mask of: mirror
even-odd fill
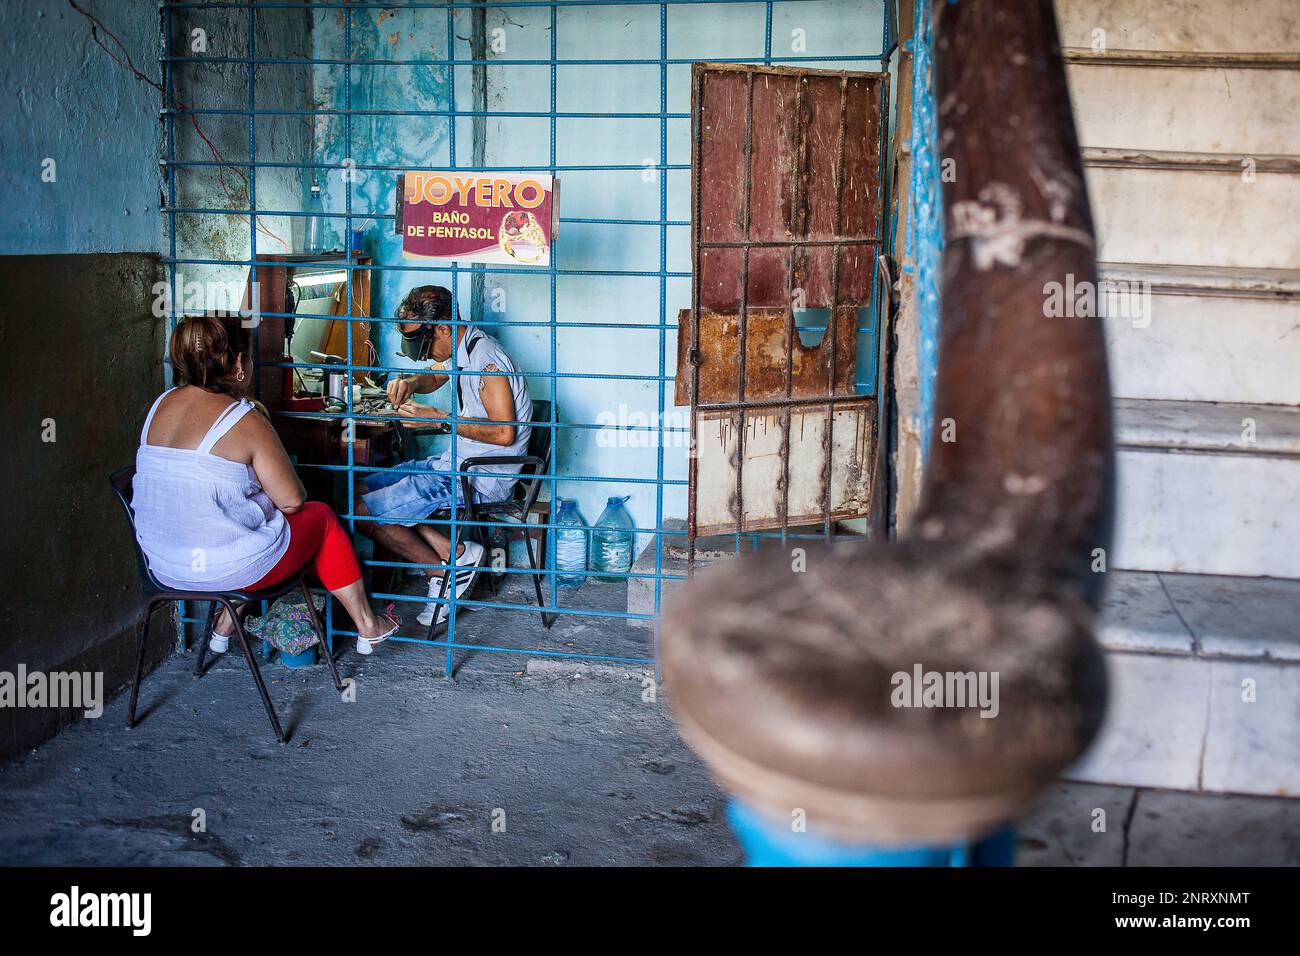
[[[286,320],[286,344],[289,354],[296,363],[322,363],[321,355],[331,355],[345,361],[348,353],[348,323],[338,317],[346,315],[347,272],[336,263],[322,262],[297,265],[287,271],[284,312],[296,313],[295,319]],[[364,366],[377,364],[377,356],[369,337],[369,322],[363,319],[352,322],[352,364]],[[355,269],[352,282],[353,316],[369,315],[369,272]],[[297,369],[294,393],[320,395],[325,392],[322,369]],[[353,372],[353,381],[361,383],[367,379],[367,371]]]

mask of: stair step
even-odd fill
[[[1284,406],[1118,399],[1115,403],[1117,509],[1111,566],[1122,569],[1244,576],[1300,577],[1300,510],[1295,504],[1300,498],[1300,409]]]
[[[1300,455],[1300,408],[1284,406],[1178,401],[1150,401],[1119,399],[1114,402],[1116,443],[1121,448],[1219,452],[1226,451],[1288,455]],[[1247,423],[1253,423],[1254,427],[1248,430]]]
[[[1105,602],[1098,626],[1098,638],[1107,650],[1135,652],[1192,654],[1200,657],[1284,661],[1300,665],[1300,580],[1115,570],[1108,573]]]
[[[1099,265],[1105,277],[1119,281],[1149,283],[1156,292],[1164,294],[1231,296],[1292,299],[1300,298],[1300,269],[1273,269],[1111,262],[1102,261]]]
[[[1292,269],[1300,260],[1300,229],[1295,229],[1294,210],[1300,207],[1300,174],[1259,172],[1247,183],[1239,173],[1208,169],[1089,165],[1086,171],[1101,260],[1157,265],[1169,263],[1244,269]]]
[[[1201,268],[1100,263],[1102,279],[1128,298],[1099,296],[1106,333],[1113,392],[1119,398],[1300,405],[1300,271]]]
[[[1247,162],[1253,164],[1252,170],[1257,175],[1267,173],[1300,174],[1300,155],[1259,153],[1194,152],[1174,150],[1087,147],[1082,150],[1085,168],[1114,168],[1179,170],[1226,173],[1239,176],[1247,170]]]
[[[1111,571],[1097,633],[1107,653],[1111,684],[1110,707],[1100,737],[1083,759],[1066,773],[1067,779],[1177,789],[1280,795],[1300,794],[1300,645],[1300,580]],[[1253,687],[1253,702],[1242,696]]]
[[[1292,69],[1220,68],[1180,65],[1176,68],[1132,64],[1098,57],[1075,61],[1066,69],[1081,144],[1088,147],[1243,154],[1300,154],[1300,126],[1293,119],[1300,110],[1300,55]]]
[[[1300,20],[1294,0],[1238,0],[1209,3],[1204,0],[1161,0],[1157,2],[1135,2],[1131,0],[1056,0],[1055,8],[1063,47],[1092,49],[1099,39],[1111,50],[1244,53],[1276,52],[1293,54],[1300,49]]]
[[[1158,67],[1188,69],[1236,69],[1287,70],[1300,68],[1300,52],[1261,52],[1175,51],[1118,49],[1096,50],[1080,47],[1064,47],[1063,52],[1066,64],[1102,66]]]
[[[689,545],[685,522],[680,519],[666,519],[659,557],[659,573],[664,576],[660,584],[661,603],[671,594],[685,585],[689,563]],[[737,557],[735,535],[722,534],[697,538],[695,549],[695,565],[697,570],[714,563]],[[656,614],[654,577],[632,577],[628,579],[627,606],[628,613],[650,615]],[[656,543],[652,540],[637,557],[631,570],[636,574],[654,575],[656,571]],[[781,548],[787,552],[798,544],[801,539],[791,538],[783,545],[778,538],[763,538],[758,540],[760,549]],[[753,538],[741,536],[740,553],[749,553],[753,548]],[[628,619],[629,625],[650,627],[654,622],[641,619]],[[821,529],[791,529],[791,534],[814,534]]]

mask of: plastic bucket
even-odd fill
[[[282,651],[278,654],[281,662],[285,667],[296,668],[313,666],[318,660],[318,647],[314,645],[299,654],[289,654]]]

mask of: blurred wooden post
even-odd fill
[[[764,554],[708,568],[669,605],[660,631],[665,682],[682,734],[734,796],[732,819],[756,862],[953,863],[1008,862],[1009,826],[1086,747],[1098,730],[1105,704],[1105,664],[1092,634],[1111,522],[1112,458],[1108,378],[1100,321],[1094,316],[1048,317],[1045,303],[1053,291],[1097,282],[1093,230],[1051,1],[941,0],[933,5],[936,28],[934,60],[945,215],[941,336],[933,437],[920,505],[908,536],[893,544],[845,544]],[[953,699],[966,686],[986,693],[978,701]]]

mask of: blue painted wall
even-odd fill
[[[160,242],[158,147],[158,93],[120,68],[92,39],[90,24],[63,0],[24,0],[0,4],[0,35],[3,39],[3,121],[0,125],[0,193],[0,254],[17,254],[158,251]],[[158,13],[152,0],[78,0],[120,38],[136,65],[151,76],[157,74]],[[53,160],[54,182],[43,181],[46,160]]]
[[[141,605],[128,530],[108,490],[107,475],[131,461],[145,412],[161,386],[162,333],[149,308],[160,238],[157,104],[153,89],[126,73],[92,40],[90,24],[63,0],[11,0],[0,5],[0,53],[3,57],[3,98],[0,105],[0,287],[5,290],[0,377],[6,385],[0,405],[8,441],[0,465],[0,485],[6,493],[5,534],[12,545],[0,559],[0,670],[100,672],[106,693],[114,693],[135,669],[134,631]],[[157,16],[153,3],[93,0],[85,5],[122,39],[128,56],[144,69],[156,70]],[[19,753],[82,716],[80,709],[0,707],[0,761]],[[167,615],[157,614],[147,663],[153,664],[169,647]]]
[[[916,4],[914,29],[913,106],[911,188],[911,213],[908,218],[907,251],[916,268],[917,371],[919,395],[917,428],[923,460],[927,460],[933,428],[934,389],[937,369],[940,316],[939,287],[943,242],[943,220],[936,108],[932,77],[933,25],[931,4],[923,2]]]
[[[251,145],[248,117],[237,113],[206,113],[197,117],[207,141],[196,133],[187,116],[174,119],[174,158],[181,162],[213,163],[213,149],[228,163],[248,162],[251,150],[259,161],[287,164],[304,162],[309,157],[313,126],[308,118],[287,111],[302,111],[310,106],[311,70],[306,65],[276,64],[256,68],[255,108],[261,112],[253,125]],[[248,11],[243,8],[169,10],[172,55],[191,59],[172,68],[177,103],[198,110],[243,110],[248,104],[248,68],[239,60],[249,55]],[[302,247],[303,219],[273,213],[302,210],[304,173],[288,166],[262,167],[246,177],[241,166],[180,166],[175,175],[175,205],[182,209],[244,210],[250,207],[250,187],[256,191],[256,252],[260,255],[298,251]],[[254,248],[253,230],[246,214],[232,213],[178,213],[173,234],[170,221],[164,223],[163,250],[170,253],[174,240],[176,257],[236,262],[247,259]],[[312,17],[305,7],[271,8],[256,11],[252,53],[259,58],[289,60],[310,58]],[[228,287],[240,297],[250,271],[243,265],[185,264],[178,267],[178,283],[202,290],[201,308],[233,308],[239,304],[226,301]],[[186,309],[194,307],[187,294]]]
[[[440,165],[450,163],[448,124],[445,116],[353,116],[350,126],[342,115],[316,116],[312,140],[315,162],[332,166],[315,174],[327,212],[345,214],[350,186],[354,229],[365,231],[364,251],[380,265],[402,266],[401,238],[394,233],[392,220],[374,220],[370,213],[393,213],[396,172],[344,169],[345,161],[399,167],[410,165]],[[353,11],[350,53],[353,59],[444,59],[447,55],[447,14],[441,9]],[[446,68],[422,66],[352,66],[350,80],[352,110],[448,110],[452,80]],[[423,283],[451,286],[450,274],[383,272],[373,274],[372,313],[391,317],[405,292]],[[343,59],[349,50],[343,10],[313,11],[312,44],[317,59]],[[331,64],[312,67],[314,109],[344,110],[348,103],[347,73],[342,65]],[[331,217],[326,224],[327,248],[343,250],[347,219]],[[396,364],[397,336],[390,324],[379,331],[384,363]],[[469,162],[472,132],[469,120],[459,122],[461,162]],[[468,68],[459,68],[456,75],[464,89],[457,99],[469,108],[470,79]],[[468,16],[458,16],[458,31],[466,33]],[[462,294],[461,305],[468,319],[468,297]],[[459,44],[460,55],[468,56],[466,45]],[[304,174],[304,188],[310,185],[310,174]]]
[[[688,168],[667,173],[667,210],[661,210],[661,175],[661,140],[660,119],[560,118],[556,123],[555,163],[629,165],[633,170],[562,171],[561,212],[565,218],[690,219]],[[671,426],[687,426],[687,410],[672,407],[677,334],[654,329],[560,329],[555,332],[556,371],[599,376],[557,380],[556,396],[564,422],[592,422],[665,413]],[[639,528],[656,527],[655,486],[618,480],[659,475],[659,451],[654,441],[610,443],[610,431],[561,430],[556,461],[559,474],[607,476],[608,481],[560,481],[559,495],[577,498],[587,520],[595,520],[609,495],[632,494],[629,507]],[[806,44],[803,55],[831,57],[881,52],[884,8],[878,0],[811,0],[775,6],[771,46],[774,58],[790,54],[796,41]],[[641,5],[558,10],[555,44],[559,58],[658,58],[661,44],[660,8]],[[666,36],[670,58],[711,59],[733,57],[762,62],[765,43],[765,4],[670,6]],[[659,323],[662,310],[658,277],[564,275],[556,283],[556,315],[560,322]],[[659,112],[660,67],[651,65],[565,65],[556,70],[556,106],[561,111]],[[657,271],[661,266],[660,231],[656,226],[566,223],[554,248],[558,269]],[[445,117],[353,119],[352,158],[361,163],[441,165],[451,161]],[[354,11],[351,44],[354,57],[444,57],[448,39],[446,11]],[[352,108],[447,109],[453,85],[447,71],[424,67],[353,67]],[[491,56],[507,59],[548,59],[552,46],[550,10],[522,7],[487,11],[486,30]],[[486,165],[514,167],[551,165],[549,119],[493,116],[485,124]],[[485,321],[548,322],[551,312],[549,278],[538,275],[487,275],[480,309]],[[534,111],[550,109],[550,67],[503,65],[487,68],[487,107],[494,111]],[[551,369],[552,330],[502,325],[493,330],[525,370]],[[393,211],[394,174],[360,172],[353,184],[353,210]],[[377,281],[376,314],[391,315],[402,294],[412,286],[429,282],[452,285],[446,274],[385,272]],[[316,57],[343,57],[343,13],[315,17],[313,45]],[[341,117],[317,122],[317,147],[329,162],[342,162],[349,154]],[[321,66],[313,71],[318,106],[343,108],[342,66]],[[382,265],[402,265],[400,242],[386,223],[369,228],[366,248]],[[689,113],[689,63],[668,67],[668,111]],[[689,227],[667,230],[666,270],[690,272]],[[663,310],[670,326],[690,303],[690,278],[683,275],[665,282]],[[689,166],[689,119],[671,119],[667,127],[667,162]],[[663,478],[684,480],[688,472],[685,434],[663,450]],[[454,16],[455,56],[470,59],[471,14],[461,9]],[[473,161],[473,122],[461,117],[456,128],[456,160],[463,166]],[[473,109],[472,69],[464,65],[455,70],[454,95],[459,109]],[[665,488],[663,517],[685,517],[686,488]],[[342,211],[344,180],[336,170],[323,183],[331,211]],[[461,274],[457,291],[463,318],[473,314],[470,276]],[[658,382],[628,382],[603,376],[660,373],[661,360],[669,380]],[[384,362],[399,364],[392,329],[380,336]],[[529,381],[534,397],[550,397],[551,382],[538,377]],[[875,63],[829,61],[824,68],[878,69]],[[433,403],[448,406],[451,392],[445,388]]]
[[[159,209],[167,185],[158,165],[164,151],[161,92],[134,76],[93,40],[91,23],[64,0],[25,0],[0,4],[0,30],[4,55],[0,182],[5,200],[0,207],[0,254],[169,251],[170,235]],[[77,0],[122,42],[121,48],[101,30],[100,37],[113,54],[155,80],[162,79],[158,62],[160,17],[156,0]],[[212,57],[244,57],[248,51],[244,12],[177,10],[172,13],[172,52]],[[177,254],[183,257],[245,259],[251,246],[247,216],[182,214],[177,222]],[[176,68],[175,92],[180,103],[195,107],[244,108],[247,92],[246,68],[242,65],[190,63]],[[236,171],[191,168],[178,176],[178,206],[222,208],[248,207],[248,187]],[[261,57],[307,56],[312,20],[305,10],[270,9],[258,13],[256,52]],[[313,131],[300,117],[263,117],[256,129],[258,159],[295,162],[303,158]],[[308,105],[309,69],[267,66],[258,72],[258,108],[304,109]],[[295,171],[268,169],[257,172],[259,209],[299,209],[302,176]],[[248,157],[248,123],[243,116],[208,116],[199,119],[207,136],[226,159],[235,162]],[[265,216],[257,248],[264,253],[292,251],[302,223],[284,216]],[[177,159],[211,161],[212,153],[184,117],[175,120]],[[245,282],[247,268],[188,266],[183,281]],[[206,48],[201,54],[191,49],[192,31],[203,30]],[[54,181],[45,181],[46,160],[53,160]],[[200,301],[195,307],[216,307],[224,303]]]

